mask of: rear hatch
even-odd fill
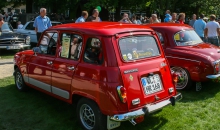
[[[157,36],[153,35],[149,32],[150,33],[135,34],[131,35],[121,34],[119,38],[114,41],[118,42],[115,45],[117,52],[116,51],[119,66],[121,73],[123,82],[123,86],[127,89],[127,101],[128,107],[130,111],[138,108],[143,106],[143,105],[155,103],[165,99],[169,98],[176,93],[172,79],[169,66],[162,50],[158,43]],[[169,92],[169,89],[173,89],[173,93]]]

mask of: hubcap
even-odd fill
[[[83,104],[80,108],[80,119],[83,125],[86,129],[93,129],[95,125],[95,115],[93,111],[90,106],[86,105],[88,104]]]
[[[176,89],[183,89],[187,86],[188,82],[188,77],[187,72],[182,68],[178,67],[174,67],[170,69],[172,70],[172,71],[177,74],[178,78],[178,83],[177,81]]]
[[[20,73],[21,72],[17,72],[15,78],[16,78],[15,81],[16,79],[16,84],[18,89],[22,89],[23,82],[22,81],[22,77]]]

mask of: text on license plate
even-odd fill
[[[162,90],[163,88],[160,77],[158,74],[154,74],[156,75],[141,78],[141,80],[143,87],[144,91],[146,95],[154,93]]]
[[[14,49],[20,49],[20,47],[18,46],[7,46],[6,48],[7,50]]]

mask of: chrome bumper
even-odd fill
[[[182,95],[183,94],[179,93],[175,96],[170,98],[170,99],[162,101],[158,103],[150,105],[146,105],[141,109],[131,112],[122,114],[115,115],[110,117],[111,120],[116,121],[120,121],[118,122],[132,120],[140,116],[142,116],[148,113],[152,113],[161,109],[166,106],[171,104],[174,105],[175,105],[175,102],[180,100],[182,99]]]
[[[206,78],[211,79],[216,79],[220,77],[220,74],[215,74],[217,75],[207,75]]]
[[[21,45],[17,44],[19,45],[8,45],[0,46],[0,49],[7,49],[7,48],[12,46],[19,47],[15,49],[20,49],[32,46],[30,45]]]

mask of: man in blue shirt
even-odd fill
[[[75,22],[76,23],[85,22],[88,16],[88,12],[86,11],[82,11],[82,16],[78,18]]]
[[[201,14],[200,17],[200,19],[196,20],[193,26],[196,32],[201,38],[203,41],[205,40],[204,35],[204,31],[206,26],[206,22],[203,20],[204,16],[204,14]]]
[[[37,35],[37,39],[39,42],[40,37],[43,32],[44,31],[52,26],[51,22],[49,18],[49,17],[46,16],[46,10],[45,8],[41,8],[40,10],[40,14],[37,18],[36,16],[33,26],[35,27],[35,30]]]

